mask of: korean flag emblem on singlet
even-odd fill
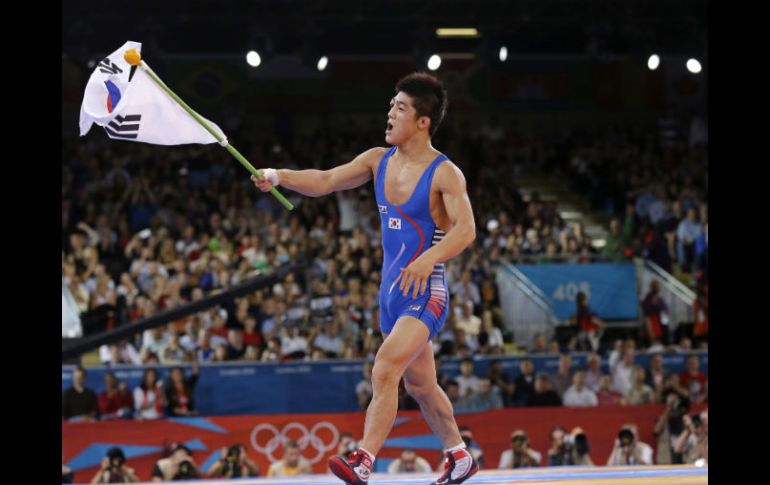
[[[399,218],[390,217],[389,219],[388,228],[391,229],[401,230],[401,219]]]

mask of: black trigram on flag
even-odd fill
[[[114,120],[109,122],[108,126],[103,127],[111,138],[130,139],[136,139],[139,131],[141,115],[136,115],[129,115],[123,116],[119,115],[115,116]]]
[[[106,73],[113,74],[122,73],[123,71],[119,66],[111,62],[108,57],[101,61],[99,65],[99,69],[102,73]]]

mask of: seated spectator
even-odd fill
[[[144,371],[140,385],[135,388],[133,392],[135,416],[138,419],[158,419],[163,417],[165,404],[162,382],[159,378],[157,372],[154,368],[149,368]]]
[[[258,347],[262,346],[263,340],[261,333],[257,329],[257,320],[253,316],[249,316],[245,318],[244,322],[243,343],[247,346],[252,345]]]
[[[486,376],[502,398],[504,407],[513,405],[513,401],[515,386],[503,369],[501,361],[495,360],[490,363]]]
[[[228,329],[227,336],[226,356],[226,360],[240,360],[245,355],[246,349],[243,339],[243,329],[240,327],[232,327]]]
[[[562,353],[559,358],[557,372],[551,376],[551,383],[555,391],[561,396],[563,396],[568,387],[572,384],[573,380],[571,371],[572,361],[570,354],[566,353]]]
[[[700,369],[700,358],[696,355],[690,355],[687,360],[687,371],[680,373],[680,379],[681,385],[689,390],[689,397],[691,402],[698,404],[705,402],[708,398],[708,380],[706,375]]]
[[[546,354],[548,351],[546,342],[545,338],[542,333],[539,332],[534,335],[532,345],[529,351],[530,354]]]
[[[73,372],[72,378],[73,382],[72,386],[65,391],[62,396],[62,419],[69,421],[91,421],[96,420],[98,413],[98,401],[97,396],[92,390],[85,387],[86,371],[83,367],[78,366]]]
[[[316,335],[312,342],[314,347],[322,350],[328,358],[337,358],[340,356],[344,342],[343,337],[340,333],[340,326],[336,321],[332,321],[327,323],[322,331]]]
[[[428,461],[417,455],[414,450],[407,448],[401,451],[400,456],[389,464],[387,471],[389,473],[430,473],[432,470]]]
[[[513,406],[525,406],[529,398],[534,394],[535,386],[535,381],[534,366],[531,360],[527,358],[522,358],[519,362],[519,373],[514,382]]]
[[[571,407],[585,407],[596,406],[599,404],[595,393],[585,386],[586,377],[586,373],[583,369],[578,369],[573,376],[573,384],[565,392],[563,398],[563,405]]]
[[[449,400],[455,410],[462,409],[467,409],[467,399],[461,396],[459,391],[460,387],[456,380],[450,380],[447,384],[446,393]]]
[[[550,388],[551,385],[549,376],[541,373],[537,375],[535,382],[534,393],[530,396],[526,402],[527,407],[559,406],[563,405],[561,399],[557,393]]]
[[[588,369],[586,371],[586,379],[585,386],[595,393],[599,390],[599,381],[602,374],[601,367],[601,359],[598,354],[592,353],[587,358]]]
[[[201,474],[193,458],[190,450],[185,445],[177,445],[168,457],[158,460],[155,465],[152,472],[152,482],[179,481],[201,478]]]
[[[654,402],[662,402],[661,399],[663,389],[665,384],[666,378],[665,370],[663,366],[663,356],[659,353],[653,353],[650,358],[650,368],[647,374],[646,384],[652,388],[655,395],[655,399]]]
[[[125,382],[119,383],[113,372],[109,371],[105,373],[105,391],[99,394],[98,399],[98,403],[101,419],[106,420],[119,418],[128,419],[132,418],[134,406],[132,394],[127,390]]]
[[[611,378],[609,374],[602,374],[599,383],[599,389],[596,394],[597,396],[597,402],[599,406],[618,405],[622,403],[624,396],[611,388]]]
[[[627,392],[625,396],[624,404],[634,405],[639,404],[649,404],[654,402],[655,398],[655,394],[652,388],[645,383],[646,379],[646,373],[644,368],[640,366],[636,366],[634,369],[634,382],[631,388]]]
[[[534,449],[529,448],[529,443],[527,434],[524,430],[518,429],[513,432],[511,436],[511,448],[506,450],[501,455],[497,469],[510,469],[532,467],[540,466],[542,458],[542,454]]]
[[[220,454],[220,459],[213,463],[209,468],[206,475],[209,478],[225,478],[229,479],[247,477],[255,477],[259,476],[259,465],[248,457],[246,447],[241,444],[236,444],[229,447],[222,447]]]
[[[476,338],[481,330],[481,319],[473,313],[474,303],[467,299],[462,306],[462,311],[461,315],[457,317],[455,327],[464,331],[467,336]]]
[[[479,378],[474,375],[474,361],[470,358],[464,358],[460,364],[460,375],[455,377],[455,380],[459,386],[460,395],[464,398],[468,399],[471,395],[479,390]]]
[[[652,465],[653,452],[652,447],[638,439],[638,430],[636,425],[632,423],[628,423],[622,427],[614,443],[613,449],[607,462],[607,466],[632,465]]]
[[[198,415],[194,405],[194,389],[198,378],[199,372],[197,364],[193,363],[192,371],[189,378],[185,380],[184,371],[181,367],[175,367],[171,369],[169,383],[166,389],[166,395],[167,415],[172,417],[187,416],[194,416]]]
[[[108,450],[101,463],[101,467],[96,473],[91,482],[92,484],[107,483],[133,483],[141,481],[136,475],[133,469],[126,465],[126,458],[124,453],[120,447],[113,447]]]
[[[471,395],[468,399],[468,408],[478,411],[483,411],[491,409],[503,408],[502,399],[498,391],[494,388],[492,388],[490,380],[486,377],[479,378],[478,390]]]
[[[176,332],[172,332],[171,340],[169,342],[163,349],[160,355],[161,357],[161,361],[166,365],[177,365],[191,361],[190,353],[183,347],[180,341],[180,335]]]
[[[283,477],[301,475],[308,475],[313,473],[311,465],[306,459],[301,456],[299,446],[296,441],[288,440],[285,445],[285,451],[283,459],[275,462],[270,465],[267,475],[269,477]]]

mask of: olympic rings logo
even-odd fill
[[[312,464],[318,463],[324,457],[325,453],[334,449],[339,440],[339,433],[336,427],[327,421],[323,421],[315,424],[310,430],[303,424],[296,422],[286,424],[281,431],[271,423],[264,423],[257,425],[252,431],[250,437],[251,444],[256,451],[265,455],[272,463],[278,460],[273,454],[280,446],[285,446],[286,442],[294,439],[298,444],[302,452],[309,446],[316,450],[316,454],[311,458],[304,457]],[[333,434],[331,439],[327,444],[318,436],[317,432],[325,428]],[[260,444],[260,433],[267,433],[271,436],[264,444]],[[291,435],[299,434],[300,438],[293,438],[288,435],[291,431],[298,432]]]

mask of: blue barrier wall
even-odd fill
[[[362,378],[363,361],[303,362],[278,364],[244,363],[207,364],[200,367],[200,373],[195,392],[196,407],[202,415],[221,415],[342,412],[359,410],[354,388]],[[492,361],[501,360],[504,371],[513,379],[519,374],[518,367],[521,356],[512,357],[476,359],[474,373],[479,376],[484,374]],[[116,375],[130,390],[139,385],[144,367],[119,366],[112,369]],[[87,387],[98,393],[104,390],[104,374],[110,368],[102,367],[87,368]],[[558,365],[558,355],[531,356],[536,372],[555,373]],[[680,372],[686,369],[687,353],[665,353],[663,358],[666,370]],[[459,359],[452,359],[442,362],[441,371],[452,377],[459,374]],[[73,366],[62,366],[62,391],[71,386]],[[585,367],[588,353],[576,353],[572,355],[573,368]],[[708,371],[708,354],[704,351],[694,353],[700,357],[703,371]],[[649,367],[649,355],[638,354],[635,361],[644,367]],[[158,372],[165,381],[168,377],[169,366],[158,366]],[[602,368],[608,372],[608,358],[602,358]],[[188,365],[185,370],[191,372]]]
[[[617,320],[636,320],[638,316],[638,304],[636,271],[633,263],[597,263],[595,264],[560,264],[516,265],[516,268],[520,271],[548,296],[555,314],[560,319],[566,319],[575,313],[575,297],[580,290],[589,296],[589,305],[602,319]]]

